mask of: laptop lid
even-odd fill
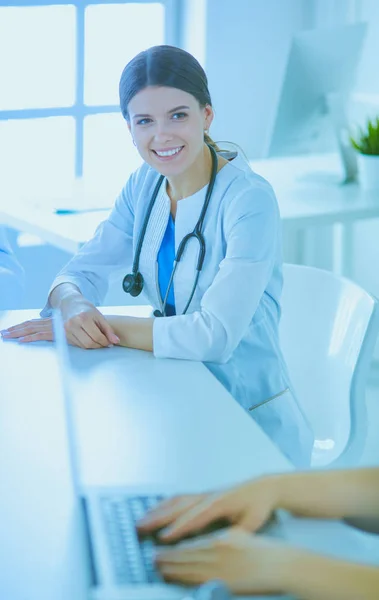
[[[75,417],[72,399],[72,392],[71,387],[72,377],[68,346],[62,318],[61,314],[59,310],[53,310],[53,327],[55,343],[57,354],[63,394],[65,427],[67,433],[67,437],[70,467],[75,494],[79,497],[80,484],[79,453],[75,425]]]

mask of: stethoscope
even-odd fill
[[[204,203],[200,216],[193,231],[185,236],[179,245],[173,264],[173,268],[163,302],[162,311],[154,310],[154,316],[159,317],[166,316],[166,309],[169,293],[172,286],[177,266],[181,259],[185,249],[190,239],[194,238],[198,241],[199,247],[199,251],[194,282],[190,296],[182,314],[186,314],[194,295],[203,265],[205,256],[206,248],[205,240],[202,230],[206,213],[212,194],[218,170],[218,159],[217,154],[213,147],[208,145],[211,153],[212,161],[212,169]],[[149,205],[137,245],[131,273],[125,276],[122,284],[124,291],[134,297],[138,296],[142,292],[144,284],[144,280],[142,275],[139,271],[139,263],[142,246],[152,210],[164,178],[162,174],[158,180]]]

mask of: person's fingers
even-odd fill
[[[25,330],[25,328],[30,327],[39,327],[39,325],[44,326],[49,323],[51,323],[51,318],[46,318],[40,319],[42,318],[38,319],[32,319],[15,325],[7,328],[3,330],[1,330],[1,333],[12,333]]]
[[[175,520],[182,514],[198,503],[204,496],[202,495],[192,495],[190,496],[180,496],[166,500],[161,503],[155,508],[148,512],[137,524],[139,532],[150,532],[159,529],[168,525]]]
[[[73,330],[72,332],[85,349],[98,349],[103,347],[103,346],[94,341],[82,327],[81,328]]]
[[[82,348],[82,349],[86,349],[85,347],[75,335],[71,332],[66,332],[66,334],[67,342],[71,345]]]
[[[251,532],[255,532],[263,526],[269,521],[274,519],[271,512],[269,510],[263,511],[254,510],[250,510],[245,513],[241,518],[238,523],[239,527],[247,531]]]
[[[26,335],[31,335],[32,331],[25,326],[25,328],[20,328],[16,330],[11,331],[3,330],[1,333],[2,338],[5,339],[16,339],[24,337]]]
[[[95,321],[99,328],[102,333],[104,334],[111,344],[117,344],[121,343],[119,338],[114,332],[112,328],[104,316],[99,312],[98,311],[98,315],[95,319]]]
[[[26,343],[40,341],[53,341],[53,336],[51,331],[45,330],[46,331],[41,331],[27,335],[18,338],[18,342],[21,343]]]
[[[158,548],[155,555],[155,563],[158,569],[166,580],[175,581],[180,581],[183,583],[201,583],[214,577],[214,572],[215,562],[212,541],[208,537],[204,537],[180,544],[172,549],[164,549]]]
[[[82,328],[92,340],[96,344],[100,347],[109,347],[110,343],[107,337],[104,335],[96,322],[92,320],[82,323]]]
[[[191,539],[182,541],[172,546],[162,545],[157,545],[155,553],[155,560],[159,562],[172,562],[177,563],[191,561],[206,561],[210,560],[211,554],[218,545],[218,540],[225,536],[225,533],[221,534],[212,534],[200,535]]]
[[[206,573],[205,569],[201,570],[194,570],[193,566],[163,564],[159,566],[159,570],[166,582],[179,582],[186,585],[199,585],[214,578]]]
[[[213,495],[207,498],[179,516],[175,521],[159,533],[159,538],[163,541],[172,541],[185,536],[190,533],[201,530],[214,521],[223,518],[228,517],[228,512],[227,505],[223,496]]]
[[[15,339],[43,331],[50,330],[52,331],[51,319],[38,319],[34,320],[27,321],[2,331],[1,334],[4,339]]]
[[[82,339],[78,329],[83,329],[92,340],[101,347],[107,347],[111,344],[120,344],[120,339],[114,333],[109,324],[101,313],[95,308],[92,310],[87,312],[83,312],[70,319],[65,322],[65,331],[76,331],[76,336],[82,340],[82,342],[86,344],[86,347],[90,347]]]

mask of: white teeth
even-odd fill
[[[158,156],[164,157],[168,156],[172,156],[178,153],[182,148],[183,147],[179,147],[177,148],[172,150],[166,151],[155,151]]]

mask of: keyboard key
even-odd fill
[[[150,539],[139,540],[136,528],[136,522],[143,517],[145,513],[162,500],[163,496],[154,496],[126,497],[118,496],[101,498],[101,508],[116,584],[141,584],[152,583],[162,581],[153,563],[154,550],[154,542]]]

